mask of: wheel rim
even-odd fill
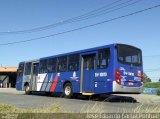
[[[29,90],[29,86],[26,86],[26,92],[30,91]]]
[[[71,91],[71,87],[70,86],[66,86],[65,89],[65,95],[68,95],[66,96],[70,95]]]

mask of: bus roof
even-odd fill
[[[116,45],[121,43],[114,43],[112,44],[102,46],[94,47],[95,48],[90,48],[82,50],[75,51],[67,53],[66,53],[55,55],[45,57],[33,60],[31,60],[20,62],[20,64],[30,62],[34,62],[46,59],[51,58],[64,56],[69,55],[81,53],[80,54],[87,52],[93,51],[99,49],[110,47],[116,46]],[[122,44],[123,45],[127,45],[133,47],[135,46],[126,44]],[[136,48],[138,49],[140,48],[134,47]]]
[[[81,53],[80,54],[87,52],[94,51],[95,50],[104,48],[109,47],[116,45],[117,44],[109,44],[111,45],[106,45],[97,47],[91,48],[80,50],[75,51],[61,54],[51,56],[40,58],[40,60],[51,58],[64,56],[69,55]]]

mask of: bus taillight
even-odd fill
[[[141,83],[142,82],[144,81],[144,77],[142,72],[140,71],[138,71],[138,75],[141,79]]]
[[[120,71],[119,70],[115,70],[115,73],[116,81],[118,84],[122,84],[121,83]]]

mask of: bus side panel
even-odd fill
[[[58,92],[58,93],[63,91],[63,87],[62,82],[57,82],[54,90],[50,90],[51,93],[55,93]],[[54,83],[55,85],[55,82]],[[52,84],[53,84],[53,83],[52,82]],[[51,89],[51,88],[50,87],[50,89]]]
[[[47,92],[50,92],[50,89],[52,85],[57,73],[50,73],[48,74],[49,76],[48,77],[47,84],[45,88],[46,93]]]
[[[27,82],[29,85],[30,86],[31,75],[24,75],[23,77],[22,90],[24,90],[24,86]]]
[[[75,93],[79,93],[80,91],[80,79],[79,81],[80,77],[80,71],[75,71],[71,72],[64,72],[56,73],[54,74],[52,82],[51,83],[53,84],[48,83],[48,85],[52,85],[50,87],[50,92],[62,92],[63,90],[64,83],[69,82],[71,82],[73,88],[73,92]],[[57,74],[57,79],[55,78],[56,76]],[[57,81],[57,82],[55,81],[56,79]],[[47,89],[46,91],[48,91]]]
[[[16,90],[22,90],[23,89],[22,82],[23,84],[23,79],[24,67],[24,63],[23,62],[19,63],[19,64],[17,72],[16,86]]]
[[[97,69],[95,72],[95,93],[99,94],[102,93],[112,93],[113,91],[113,82],[115,79],[114,73],[115,61],[115,47],[113,46],[111,47],[110,48],[110,57],[108,66],[104,69]]]
[[[56,87],[57,87],[57,85],[59,82],[58,73],[45,73],[43,74],[38,74],[38,78],[39,77],[37,81],[37,91],[54,92]]]
[[[72,81],[73,89],[73,93],[80,93],[80,82],[74,81],[73,83]]]
[[[49,74],[45,74],[47,75],[45,76],[42,84],[40,88],[40,91],[46,91],[47,86],[51,77],[51,73],[47,73]]]
[[[69,79],[69,80],[72,84],[73,89],[73,93],[80,93],[80,71],[69,71],[71,72],[67,72],[67,79]]]
[[[23,76],[19,76],[17,77],[16,86],[16,90],[22,90],[22,88]]]
[[[105,93],[112,92],[112,84],[113,80],[112,76],[113,78],[112,73],[113,71],[112,70],[109,66],[107,69],[100,69],[95,71],[95,82],[94,86],[95,88],[95,92],[96,94]]]

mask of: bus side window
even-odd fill
[[[47,60],[41,60],[40,63],[40,67],[39,72],[40,74],[45,73],[47,73],[48,72],[47,67]]]
[[[70,55],[69,58],[68,70],[71,71],[75,71],[79,70],[79,58],[80,58],[79,54],[73,54],[75,55]]]
[[[25,75],[30,75],[31,73],[31,63],[26,63],[25,66]]]
[[[50,58],[52,59],[48,59],[47,62],[47,68],[49,73],[56,72],[57,59],[55,58]]]
[[[98,57],[97,68],[100,69],[106,68],[109,64],[110,58],[110,49],[108,48],[106,49],[100,49],[98,52]]]
[[[38,75],[39,63],[37,63],[33,65],[33,73],[34,75]]]
[[[57,70],[58,71],[62,72],[61,71],[63,72],[67,70],[67,56],[62,56],[64,57],[59,57],[57,63],[58,61]]]
[[[24,64],[20,64],[18,70],[17,69],[18,76],[22,76],[23,74],[24,68]]]

